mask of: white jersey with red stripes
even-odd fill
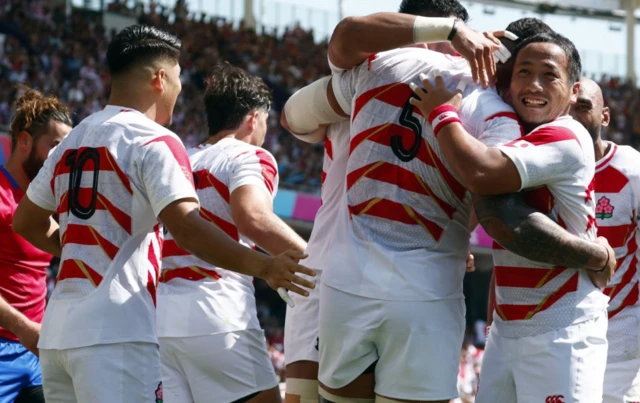
[[[563,116],[550,123],[540,126],[522,138],[500,147],[501,151],[511,159],[517,168],[530,205],[551,216],[569,232],[584,239],[596,240],[596,229],[594,185],[595,158],[591,136],[582,125],[568,116]],[[526,259],[495,245],[493,253],[496,284],[494,325],[499,335],[505,337],[525,337],[544,333],[586,321],[602,314],[606,308],[608,299],[590,280],[586,271],[573,268],[557,267]]]
[[[146,342],[157,343],[155,314],[156,292],[163,240],[162,230],[157,220],[158,215],[169,203],[186,198],[197,199],[187,152],[179,138],[173,133],[134,110],[111,105],[80,122],[51,154],[27,191],[28,198],[43,209],[57,212],[59,217],[62,252],[60,268],[54,289],[45,314],[39,345],[40,349],[64,349],[123,342]]]
[[[338,217],[328,272],[323,274],[323,282],[332,287],[360,296],[390,300],[431,300],[447,298],[462,298],[462,281],[469,242],[470,195],[452,172],[442,155],[431,127],[419,111],[408,102],[412,94],[409,83],[419,84],[419,74],[442,75],[447,87],[453,91],[463,79],[470,81],[470,72],[465,60],[419,48],[406,48],[378,54],[354,69],[334,76],[334,80],[338,80],[339,94],[351,107],[351,131],[347,169],[346,200]],[[485,90],[471,84],[466,87],[460,114],[468,132],[490,145],[502,144],[521,137],[521,130],[514,113],[493,90]]]
[[[608,335],[609,345],[608,362],[627,361],[638,357],[638,338],[639,324],[637,320],[640,307],[638,303],[640,274],[638,270],[640,255],[638,248],[640,237],[638,226],[640,218],[640,153],[629,146],[620,146],[609,142],[610,148],[606,155],[596,164],[595,185],[596,217],[598,225],[598,235],[606,238],[614,249],[617,261],[617,271],[604,292],[610,299],[608,311],[609,321]]]
[[[158,305],[158,337],[184,337],[208,335],[248,329],[259,329],[253,283],[253,277],[212,266],[180,248],[168,233],[164,247]],[[212,145],[203,145],[190,150],[190,156],[197,192],[201,204],[200,213],[202,217],[216,225],[236,241],[248,247],[254,247],[253,242],[239,234],[231,214],[230,197],[235,190],[246,185],[256,186],[268,193],[271,198],[275,195],[278,184],[277,165],[274,158],[268,151],[233,138],[225,138]]]

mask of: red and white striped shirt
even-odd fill
[[[58,213],[62,248],[61,264],[55,287],[45,313],[39,345],[43,349],[68,349],[100,344],[128,342],[144,342],[157,343],[155,314],[156,290],[163,240],[162,230],[157,218],[163,209],[172,202],[186,198],[197,198],[187,152],[176,135],[135,110],[110,105],[88,117],[75,127],[52,153],[27,191],[28,198],[41,208]]]
[[[551,216],[569,232],[585,239],[596,240],[594,181],[595,159],[591,137],[581,124],[569,117],[563,117],[539,127],[525,137],[498,148],[513,161],[517,168],[530,205]],[[495,327],[500,335],[507,337],[520,337],[536,335],[582,322],[603,313],[606,308],[608,299],[598,288],[593,285],[585,271],[573,268],[555,267],[523,258],[496,245],[493,252],[496,278]]]
[[[334,76],[337,98],[342,98],[341,105],[350,104],[351,126],[346,183],[346,199],[337,218],[328,272],[323,273],[323,283],[346,292],[370,298],[392,300],[430,300],[463,297],[462,285],[469,242],[470,195],[453,173],[441,153],[432,129],[419,110],[408,102],[413,93],[408,83],[419,84],[419,74],[442,75],[447,87],[453,91],[463,79],[471,81],[467,61],[419,48],[405,48],[377,54],[356,68]],[[506,143],[521,136],[521,130],[514,113],[493,90],[486,90],[474,85],[467,85],[459,115],[471,135],[492,146]]]
[[[252,277],[216,267],[203,261],[180,248],[170,235],[166,233],[158,298],[158,337],[183,337],[198,336],[250,329],[259,329]],[[277,164],[273,156],[266,150],[232,138],[226,138],[212,145],[203,145],[190,150],[190,158],[194,174],[196,188],[201,205],[200,215],[217,226],[233,239],[248,247],[254,247],[253,242],[239,234],[231,214],[230,197],[235,190],[246,185],[259,187],[274,198],[278,184]]]
[[[606,238],[614,249],[617,260],[617,270],[609,285],[603,292],[611,298],[608,309],[609,325],[607,337],[609,342],[608,362],[617,362],[640,358],[640,352],[638,348],[638,338],[640,310],[639,299],[639,284],[640,274],[638,270],[640,254],[638,247],[640,236],[638,229],[640,206],[640,153],[631,147],[610,143],[611,147],[606,155],[597,163],[595,176],[596,184],[596,215],[598,226],[598,235]]]

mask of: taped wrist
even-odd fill
[[[427,17],[417,16],[414,21],[413,31],[414,43],[427,43],[446,42],[454,27],[455,18]]]
[[[437,137],[440,130],[445,126],[450,123],[462,123],[459,117],[457,109],[453,106],[449,104],[445,104],[440,106],[436,108],[429,114],[428,119],[432,126],[435,137]]]

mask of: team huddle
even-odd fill
[[[487,342],[476,403],[640,402],[640,331],[638,227],[640,203],[640,170],[637,151],[602,140],[600,132],[610,119],[598,84],[581,76],[581,59],[573,43],[536,18],[524,18],[510,23],[505,30],[482,34],[467,27],[468,13],[457,0],[403,0],[399,12],[344,19],[334,30],[327,57],[333,74],[302,88],[287,101],[280,123],[301,141],[325,144],[320,208],[308,244],[272,212],[278,184],[278,162],[263,148],[272,96],[262,80],[226,63],[214,66],[203,93],[210,139],[188,152],[169,126],[180,90],[180,40],[170,34],[148,26],[128,26],[113,38],[106,56],[112,80],[109,105],[72,128],[66,109],[52,102],[37,110],[46,118],[37,159],[25,151],[26,178],[11,179],[13,170],[2,169],[1,186],[27,189],[13,216],[13,230],[36,248],[41,261],[60,256],[60,269],[43,321],[36,349],[15,325],[12,337],[39,354],[44,399],[48,402],[262,403],[282,400],[257,314],[253,278],[262,278],[288,302],[285,325],[286,403],[448,402],[458,396],[456,383],[465,328],[463,278],[469,265],[469,236],[479,223],[495,241]],[[33,119],[12,126],[13,149],[35,147]]]

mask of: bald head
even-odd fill
[[[598,84],[592,80],[585,77],[580,78],[580,87],[577,102],[571,108],[571,116],[582,124],[589,132],[594,142],[599,141],[602,128],[608,126],[610,121],[609,108],[604,106],[603,94]]]

